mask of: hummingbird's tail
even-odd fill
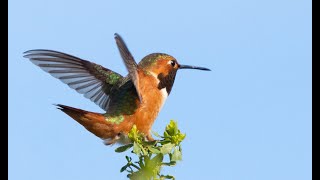
[[[105,120],[105,116],[103,114],[92,112],[87,111],[60,104],[56,104],[57,108],[59,109],[71,117],[86,128],[88,130],[92,133],[104,140],[109,139],[114,139],[117,133],[114,130],[113,124]]]
[[[59,104],[55,104],[59,110],[63,111],[65,113],[74,119],[78,122],[80,123],[79,121],[85,114],[89,113],[89,112],[79,109],[64,105]]]

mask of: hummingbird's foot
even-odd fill
[[[104,144],[108,146],[108,145],[112,145],[116,143],[120,138],[117,136],[115,138],[111,138],[105,139],[103,141]]]
[[[149,134],[146,136],[147,141],[152,142],[156,140],[151,136],[153,135]]]
[[[107,145],[112,145],[116,143],[123,145],[125,145],[131,143],[131,141],[128,137],[128,135],[121,132],[119,132],[115,137],[107,139],[104,140],[104,144]]]

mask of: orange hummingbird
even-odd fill
[[[178,69],[196,69],[210,71],[210,69],[206,68],[179,64],[175,58],[167,54],[161,53],[153,53],[146,56],[137,64],[129,51],[122,38],[117,34],[115,34],[116,43],[124,63],[129,73],[125,77],[102,66],[94,63],[65,53],[49,50],[38,49],[26,51],[24,57],[29,58],[31,62],[50,74],[95,103],[101,107],[107,113],[101,113],[91,112],[59,104],[57,105],[59,109],[71,117],[96,136],[104,140],[105,144],[108,145],[118,142],[123,143],[128,143],[127,134],[135,124],[138,131],[145,135],[146,140],[150,141],[154,140],[150,131],[155,120],[166,99],[171,91],[175,78]]]

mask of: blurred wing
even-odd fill
[[[49,50],[31,50],[24,53],[24,57],[29,58],[31,62],[38,66],[42,69],[50,74],[54,77],[57,78],[79,93],[84,95],[87,98],[94,102],[98,105],[103,109],[107,111],[108,107],[109,99],[109,95],[111,90],[113,86],[123,79],[121,75],[99,65],[67,54],[55,51]]]
[[[116,43],[119,50],[121,56],[127,69],[129,73],[129,75],[132,80],[135,87],[137,91],[140,102],[142,102],[141,94],[139,91],[139,78],[138,74],[137,69],[138,66],[130,52],[127,47],[121,36],[116,33],[115,36]]]

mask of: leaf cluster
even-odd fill
[[[180,132],[177,125],[175,121],[171,120],[167,126],[162,136],[154,132],[154,135],[161,139],[150,142],[145,140],[145,136],[139,132],[135,125],[131,130],[128,135],[128,137],[132,143],[119,147],[115,151],[120,153],[132,149],[131,152],[137,157],[137,161],[133,162],[131,157],[126,156],[127,164],[123,166],[120,170],[120,172],[128,172],[128,177],[132,180],[153,180],[176,179],[170,175],[161,175],[161,168],[164,166],[174,166],[178,161],[182,160],[182,152],[181,143],[184,139],[186,135]]]

